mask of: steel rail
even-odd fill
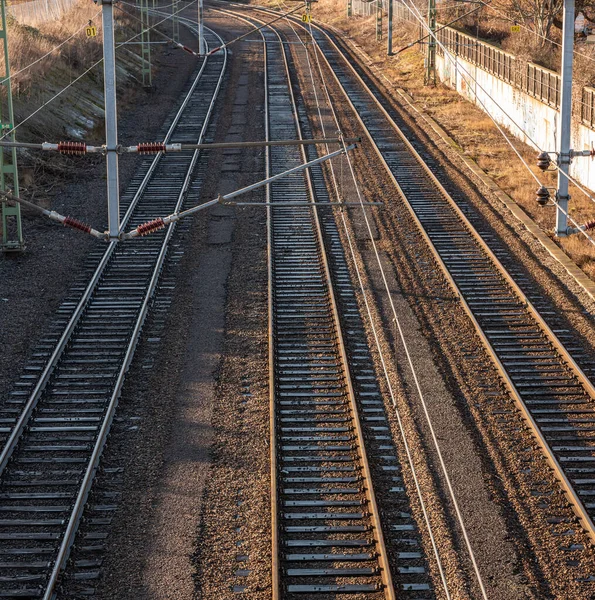
[[[309,169],[306,173],[306,180],[312,208],[318,243],[321,249],[320,258],[323,268],[335,329],[338,347],[343,367],[351,410],[366,484],[365,491],[370,506],[376,537],[377,552],[385,596],[390,600],[396,599],[377,505],[356,401],[335,293],[324,239],[315,200],[316,196]],[[276,415],[277,408],[274,347],[275,343],[273,317],[275,310],[273,289],[272,232],[272,203],[270,186],[267,186],[266,195],[268,224],[267,229],[268,283],[269,366],[270,438],[271,450],[271,516],[272,538],[272,598],[278,600],[283,597],[280,578],[281,562],[279,556],[279,524],[277,469],[278,469]],[[291,75],[284,44],[278,32],[273,27],[268,28],[276,35],[282,52],[289,94],[293,110],[294,123],[299,139],[303,139],[295,99],[291,83]],[[269,112],[267,63],[268,53],[266,40],[263,33],[265,68],[265,124],[266,140],[270,139],[268,111]],[[270,176],[270,149],[266,148],[266,175]],[[250,22],[249,20],[232,13],[221,11],[241,21]],[[303,162],[309,162],[305,150],[301,146],[300,151]],[[283,201],[280,206],[293,205]]]
[[[371,509],[371,514],[376,532],[378,555],[385,595],[388,600],[396,600],[395,590],[393,585],[381,521],[373,485],[373,481],[368,458],[354,389],[349,360],[347,355],[342,326],[329,264],[328,253],[322,231],[319,215],[319,211],[315,201],[316,196],[310,170],[305,172],[312,205],[319,244],[322,249],[321,258],[324,268],[334,320],[339,350],[344,367],[344,374],[346,379],[349,399],[354,421],[364,474],[367,482],[366,493]],[[300,139],[302,135],[295,98],[290,83],[289,89],[294,111],[294,119],[296,130]],[[283,53],[288,83],[291,79],[287,55],[287,49],[282,43],[281,37],[277,30],[273,29],[279,40]],[[300,150],[304,163],[308,161],[304,148],[300,146]]]
[[[417,471],[412,458],[408,437],[405,432],[399,408],[398,408],[394,391],[387,369],[387,363],[370,308],[370,304],[356,256],[353,237],[348,227],[344,210],[340,216],[357,280],[368,318],[368,323],[371,328],[396,417],[421,508],[427,528],[443,588],[447,599],[451,598],[442,563],[436,544],[432,526],[430,522],[424,498],[419,483]],[[321,105],[317,91],[313,65],[307,47],[302,43],[302,52],[305,56],[311,81],[312,89],[314,93],[318,116],[318,123],[324,137],[328,129],[341,131],[340,123],[332,102],[319,59],[319,54],[315,50],[316,64],[324,92],[322,94],[323,100]],[[388,295],[390,293],[373,237],[373,233],[366,212],[362,210],[369,234]],[[351,159],[347,156],[348,165],[356,187],[356,191],[359,202],[346,204],[358,204],[363,209],[366,204],[359,189]],[[335,171],[331,163],[330,170],[336,197],[342,197]],[[325,98],[331,114],[325,116],[329,121],[325,127],[325,120],[321,109]],[[290,22],[287,23],[293,35],[300,39],[299,34]],[[395,323],[399,323],[397,317],[394,313]]]
[[[560,484],[566,493],[574,511],[591,540],[595,543],[595,525],[587,510],[567,476],[517,388],[477,319],[473,310],[469,305],[463,293],[455,281],[446,264],[424,227],[376,143],[373,135],[367,128],[351,98],[324,53],[322,52],[329,69],[352,109],[365,132],[377,155],[405,202],[407,208],[449,284],[456,293],[466,313],[470,319],[482,343],[503,379],[516,405],[529,426],[535,438]],[[595,387],[517,283],[451,196],[445,189],[388,112],[370,90],[357,71],[331,37],[322,28],[314,26],[332,46],[369,96],[390,123],[395,131],[462,222],[469,233],[482,249],[528,311],[563,359],[582,384],[586,392],[591,398],[595,399]],[[302,26],[300,22],[295,21],[297,25]]]
[[[42,593],[44,600],[55,598],[56,587],[68,559],[93,482],[117,406],[123,383],[134,354],[167,253],[170,240],[175,230],[173,223],[165,233],[150,278],[143,293],[143,298],[135,320],[110,398],[106,405],[97,437],[90,451],[85,470],[68,517],[64,519],[66,528],[61,537],[55,560],[48,564],[50,571]],[[50,359],[26,404],[24,413],[20,415],[18,426],[13,429],[9,438],[10,452],[5,452],[2,470],[6,469],[10,456],[18,444],[54,370],[69,342],[111,258],[114,254],[117,244],[112,242],[104,254],[75,310]],[[122,221],[122,226],[126,225],[135,213],[143,194],[147,189],[163,155],[157,155],[152,161],[132,199]],[[166,141],[174,133],[186,111],[208,64],[206,59],[201,66],[166,134]],[[198,135],[198,142],[203,141],[225,72],[227,53],[222,53],[221,58],[213,59],[223,63],[217,73],[217,82]],[[185,173],[184,180],[177,196],[176,211],[180,208],[187,194],[199,154],[198,148],[193,154]],[[211,35],[222,41],[214,32],[210,31]]]
[[[101,260],[80,299],[77,306],[36,384],[13,429],[0,454],[0,478],[7,464],[16,444],[32,414],[47,383],[60,357],[68,343],[92,294],[96,287],[118,243],[111,241],[108,246]],[[122,219],[121,224],[122,229],[126,226],[162,157],[162,153],[155,156],[140,185]],[[164,143],[168,142],[190,100],[202,75],[207,62],[205,59],[195,79],[195,80],[175,117],[164,139]]]
[[[173,222],[167,230],[139,315],[111,397],[101,429],[92,454],[77,498],[75,502],[65,535],[49,581],[47,590],[44,596],[44,600],[51,600],[53,591],[67,560],[86,502],[112,423],[125,377],[133,358],[143,325],[149,309],[149,305],[157,285],[166,256],[169,244],[177,225]],[[211,103],[208,109],[199,137],[199,144],[204,138],[219,92],[226,69],[228,51],[224,50],[224,61]],[[186,196],[191,179],[200,154],[200,149],[195,150],[176,203],[176,211],[179,211]]]
[[[399,417],[398,410],[397,412],[397,416],[399,419],[399,423],[401,428],[401,432],[403,437],[403,440],[407,449],[407,454],[409,458],[410,464],[415,478],[415,469],[411,463],[412,458],[411,457],[408,446],[404,431],[402,429],[402,425]],[[414,587],[408,587],[408,583],[406,579],[405,581],[400,581],[399,583],[404,586],[404,589],[412,589],[410,590],[417,589]],[[447,584],[444,578],[444,576],[442,573],[442,579],[447,596],[448,598],[449,596]],[[329,202],[317,203],[317,205],[323,206],[327,205],[331,206],[337,203],[331,203],[329,198]],[[363,286],[361,289],[362,293],[364,293],[364,297],[366,304],[367,309],[369,315],[369,308],[365,292],[364,291]],[[419,498],[422,504],[422,508],[424,511],[424,515],[425,513],[424,503],[421,496],[421,492],[418,488],[418,494],[420,494]],[[236,13],[230,13],[226,11],[222,11],[220,12],[225,12],[225,14],[231,14],[229,15],[236,17],[234,18],[239,18]],[[301,44],[303,47],[303,51],[301,48],[299,49],[302,53],[306,53],[306,58],[307,56],[307,51],[306,47],[302,44]],[[438,553],[436,553],[436,559],[439,565],[440,565],[441,562]],[[312,80],[312,84],[314,87],[314,92],[315,96],[317,96],[315,84],[314,80]],[[292,29],[293,33],[297,35],[297,32],[293,28],[289,22],[288,24],[291,29]],[[361,203],[356,203],[360,206],[364,206],[368,203],[364,202],[359,202]],[[342,286],[341,290],[341,294],[344,295],[345,291],[344,286]],[[390,524],[390,517],[386,518],[382,519]],[[323,125],[322,133],[323,137],[325,134],[325,129]],[[392,390],[390,383],[388,383],[389,387],[391,391],[391,397],[393,393]],[[301,118],[307,118],[304,110],[304,113]],[[380,347],[378,347],[378,349],[382,357],[382,352]],[[351,246],[351,242],[351,241],[348,234],[349,245]],[[342,213],[341,217],[344,221],[345,217]],[[431,532],[431,527],[429,523],[428,522],[428,526]],[[345,203],[345,205],[354,204],[352,203]],[[252,16],[250,17],[256,20],[256,17]],[[319,116],[322,120],[322,116],[319,112]],[[351,251],[353,254],[353,248],[351,247]],[[363,285],[361,281],[361,278],[360,281],[360,285]],[[329,127],[337,127],[333,125],[332,125]],[[334,234],[330,233],[331,237]],[[384,365],[385,370],[386,369],[386,365]],[[393,397],[393,404],[394,402],[394,395]],[[481,578],[480,580],[480,587],[481,585]],[[373,324],[372,323],[372,328],[374,328]],[[278,29],[278,26],[274,27]],[[311,136],[313,134],[307,134]],[[359,276],[359,270],[358,272],[358,278]],[[399,571],[401,572],[401,570],[399,567]],[[332,105],[331,107],[330,106],[332,112]],[[430,532],[430,536],[433,536],[432,535]],[[332,169],[332,164],[331,166],[331,171]],[[285,203],[285,201],[283,205],[287,204]],[[420,588],[417,588],[421,590],[421,586]],[[405,569],[402,571],[405,572]],[[287,42],[283,42],[284,44]],[[308,63],[309,65],[309,61],[308,59]],[[324,226],[327,227],[328,225]],[[322,173],[319,174],[322,175]],[[353,327],[353,325],[350,326]],[[386,514],[385,517],[387,517]],[[478,577],[480,577],[479,574]],[[333,178],[334,180],[334,175]],[[327,232],[328,234],[328,229]],[[357,265],[356,268],[357,270]],[[365,413],[365,408],[364,411]],[[427,514],[426,517],[427,519]]]
[[[269,404],[270,473],[271,481],[270,492],[271,514],[271,563],[272,599],[280,598],[280,565],[278,549],[279,545],[279,532],[277,494],[278,483],[277,478],[277,445],[275,375],[274,332],[273,316],[274,312],[273,285],[272,234],[272,210],[271,185],[266,185],[267,219],[267,270],[268,284],[267,289],[268,311],[268,330]],[[266,67],[268,60],[268,51],[264,35],[261,31],[264,56],[263,66],[264,80],[264,105],[265,139],[270,140],[268,78],[268,71]],[[269,179],[271,170],[270,146],[265,148],[265,176]]]

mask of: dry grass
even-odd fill
[[[77,4],[59,20],[48,22],[38,28],[20,24],[11,18],[8,25],[9,43],[9,52],[11,63],[13,94],[16,98],[30,93],[34,84],[47,75],[50,69],[67,69],[75,77],[101,57],[101,37],[100,16],[96,16],[99,10],[95,4],[82,1]],[[98,36],[94,38],[87,38],[84,28],[92,18],[98,29]],[[30,68],[26,68],[72,35],[79,31],[70,41]],[[0,68],[4,69],[4,65],[0,63]]]
[[[35,27],[21,24],[12,19],[8,19],[8,32],[11,79],[16,124],[23,121],[45,104],[53,100],[55,96],[102,58],[102,36],[100,7],[85,0],[79,1],[59,19]],[[86,92],[102,88],[102,69],[100,63],[56,101],[46,106],[28,122],[18,129],[18,138],[22,141],[37,141],[40,136],[63,135],[64,129],[77,119],[76,127],[83,130],[88,122],[84,113],[78,120],[77,105],[96,101],[96,96]],[[138,31],[137,22],[116,10],[116,39],[128,39]],[[85,30],[90,21],[97,27],[97,37],[87,37]],[[6,105],[5,88],[0,86],[0,100]],[[0,57],[0,74],[5,72],[3,57]]]
[[[313,19],[332,25],[354,40],[370,57],[373,62],[393,85],[407,91],[424,110],[433,117],[478,164],[485,171],[546,231],[552,236],[555,222],[555,209],[551,207],[541,208],[535,202],[536,183],[511,149],[489,117],[478,108],[464,99],[455,91],[441,84],[434,87],[423,86],[423,57],[415,47],[391,57],[386,56],[386,41],[376,42],[374,18],[346,17],[345,0],[320,0],[313,8]],[[585,272],[595,281],[595,247],[580,233],[569,238],[556,241]],[[595,205],[578,190],[571,190],[571,214],[580,224],[595,217]],[[417,38],[417,32],[410,24],[395,21],[394,49],[396,50]],[[535,164],[535,151],[516,140],[515,144],[529,165]],[[555,180],[553,175],[543,174],[534,167],[540,178],[552,186]],[[280,4],[275,0],[270,0],[269,5],[278,8]]]

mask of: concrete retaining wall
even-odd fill
[[[446,56],[437,56],[437,74],[442,81],[459,92],[465,98],[490,114],[516,137],[531,145],[527,137],[532,138],[540,148],[553,151],[557,148],[559,132],[559,117],[556,109],[532,97],[510,84],[498,78],[458,56]],[[595,189],[595,165],[590,158],[576,158],[571,165],[571,174],[590,189]],[[582,124],[573,121],[572,146],[575,150],[591,149],[595,144],[595,131]],[[520,131],[505,113],[509,115],[527,135]],[[469,73],[477,82],[477,84],[469,77],[464,74]]]

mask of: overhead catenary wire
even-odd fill
[[[32,118],[66,91],[91,71],[98,65],[102,63],[104,59],[100,59],[76,78],[63,88],[57,92],[35,110],[22,120],[6,133],[0,137],[0,140],[4,140],[8,136],[17,129]]]
[[[561,47],[561,43],[551,38],[532,29],[517,19],[508,15],[496,6],[491,1],[477,0],[469,0],[475,3],[482,4],[483,6],[496,13],[504,20],[518,26],[533,35],[556,46]],[[595,63],[595,58],[586,54],[582,53],[575,49],[572,52],[577,56],[579,56]],[[459,6],[465,2],[461,1],[451,5],[437,5],[436,9],[454,8]]]
[[[446,28],[465,17],[470,15],[480,10],[484,6],[479,6],[469,11],[445,24],[440,26],[436,29],[436,33]],[[422,43],[426,38],[430,37],[428,33],[422,37],[406,45],[394,52],[395,55],[400,53],[406,50],[419,43]]]
[[[427,509],[415,467],[410,447],[398,407],[394,390],[388,371],[387,365],[372,314],[366,291],[356,256],[351,236],[344,213],[341,213],[343,230],[347,238],[360,289],[368,317],[368,321],[371,327],[381,362],[385,379],[392,401],[414,483],[430,539],[440,577],[447,599],[451,598],[448,585]],[[326,83],[318,55],[314,46],[318,70],[326,96],[328,105],[338,130],[341,131],[340,126]],[[310,59],[306,47],[306,53],[318,114],[321,130],[325,136],[325,128]],[[351,162],[348,157],[348,162],[360,205],[365,212],[363,201]],[[333,164],[329,163],[337,197],[342,200]],[[314,40],[311,22],[310,24],[310,37]]]
[[[561,43],[535,31],[525,25],[512,17],[511,17],[495,6],[492,3],[481,0],[475,0],[498,14],[501,18],[518,26],[532,34],[561,48]],[[573,49],[574,54],[590,61],[595,62],[595,58]]]
[[[0,195],[6,201],[13,204],[20,204],[52,220],[60,223],[68,227],[82,231],[91,235],[96,238],[106,240],[107,236],[105,232],[100,232],[88,225],[72,217],[63,215],[55,211],[46,209],[38,205],[23,198],[15,196],[12,193],[0,190]]]
[[[518,20],[504,13],[499,9],[489,0],[487,2],[483,0],[471,0],[474,2],[482,5],[482,6],[497,12],[500,18],[520,27],[530,33],[554,45],[561,47],[561,43],[535,31],[523,24],[518,22]],[[595,62],[595,58],[579,51],[573,48],[573,54],[590,61]],[[411,44],[405,47],[404,50],[415,44],[421,41],[417,40]],[[448,24],[437,29],[436,32],[437,32],[450,24]],[[584,105],[583,99],[579,100],[579,104]]]
[[[468,78],[466,83],[472,80],[476,87],[480,89],[508,119],[525,137],[534,147],[537,151],[544,151],[521,126],[516,121],[485,89],[467,69],[462,66],[448,50],[426,24],[418,9],[411,0],[404,0],[403,4],[426,29],[436,42],[442,48],[445,57],[452,63],[456,71],[464,77]],[[475,91],[475,99],[482,106],[484,111],[490,118],[496,126],[498,130],[532,176],[541,187],[545,187],[527,163],[501,126]],[[568,212],[561,208],[558,202],[552,198],[552,202],[562,211],[577,228],[577,233],[580,233],[588,239],[591,244],[595,245],[595,240],[582,229],[583,226],[570,216]],[[591,195],[569,175],[565,173],[556,165],[554,165],[556,169],[566,177],[582,191],[591,201],[595,202],[595,198]],[[408,6],[408,1],[414,9]]]
[[[88,18],[85,24],[78,29],[66,39],[32,62],[18,70],[11,73],[10,75],[0,79],[0,85],[3,85],[7,82],[12,80],[20,74],[26,71],[43,60],[51,55],[75,37],[88,26]],[[101,10],[94,14],[91,20],[98,17],[101,13]]]
[[[197,57],[201,57],[201,55],[187,46],[175,40],[175,39],[153,26],[145,24],[142,19],[134,15],[120,6],[120,3],[114,5],[123,13],[140,23],[142,26],[156,34],[161,36],[174,45]],[[160,23],[170,19],[177,15],[179,11],[165,17]],[[126,2],[122,3],[137,8],[137,6]]]
[[[465,75],[472,79],[476,86],[487,96],[538,151],[544,151],[531,137],[514,119],[485,89],[477,80],[476,78],[463,68]],[[456,61],[448,50],[438,39],[435,34],[438,30],[432,33],[419,11],[411,1],[411,4],[417,12],[417,16],[406,3],[406,0],[403,0],[403,4],[413,15],[429,32],[426,37],[432,35],[445,54],[454,65],[456,70],[462,75],[460,62]],[[563,171],[557,164],[553,163],[552,166],[579,189],[588,199],[595,203],[595,197],[571,175]],[[509,144],[510,140],[506,136],[483,102],[475,92],[476,99],[481,105],[486,113],[494,122]],[[574,51],[575,54],[588,58],[595,61],[595,59]],[[488,7],[492,5],[481,0],[476,0]],[[514,152],[521,158],[517,150],[513,147]],[[548,38],[544,38],[553,43],[558,43]],[[564,210],[560,208],[561,211],[567,214]],[[529,31],[533,30],[524,27]],[[538,184],[542,184],[538,179]],[[531,172],[534,177],[536,176]],[[553,200],[556,205],[558,204]]]
[[[364,286],[351,239],[344,212],[341,211],[342,224],[347,237],[361,292],[365,305],[370,325],[372,329],[387,385],[396,415],[418,497],[436,560],[437,565],[447,600],[451,598],[443,567],[426,506],[414,463],[412,453],[407,438],[388,371],[387,364],[374,322],[367,296],[367,292]],[[321,106],[318,95],[311,63],[306,44],[304,44],[290,20],[287,19],[288,24],[305,49],[319,120],[323,135],[325,135],[325,128],[321,112]],[[318,69],[332,115],[340,133],[340,126],[326,84],[318,56],[316,55]],[[341,201],[341,197],[333,163],[329,161],[332,178],[337,197],[340,201],[338,205],[352,204]],[[346,154],[359,199],[357,203],[363,210],[366,203],[361,196],[351,162]],[[310,36],[313,37],[310,22]],[[236,18],[244,19],[235,14]],[[379,262],[381,271],[383,266]]]
[[[28,207],[34,211],[62,224],[84,232],[101,239],[107,239],[106,233],[99,232],[90,226],[72,217],[66,217],[56,212],[45,209],[33,203],[11,193],[2,191],[0,193],[8,202],[21,204]],[[0,141],[19,127],[67,90],[95,67],[103,61],[103,57],[87,69],[73,81],[53,96],[40,107],[8,132],[0,138]],[[79,150],[81,145],[86,146],[85,144],[73,142],[66,142],[65,146],[77,147]],[[126,41],[129,41],[141,35],[137,34]],[[115,47],[119,47],[124,44],[120,44]]]
[[[173,3],[162,5],[155,5],[155,9],[151,8],[150,11],[152,12],[156,12],[164,10],[162,9],[170,8],[176,5],[178,3],[174,2]],[[134,8],[138,8],[138,4],[127,2],[124,0],[118,0],[119,5],[120,4],[124,4],[130,6]]]
[[[319,139],[306,139],[258,141],[216,142],[192,144],[171,142],[169,143],[159,142],[141,143],[131,146],[118,145],[115,150],[119,154],[137,153],[142,154],[151,154],[177,152],[188,150],[205,149],[250,148],[256,148],[268,146],[299,146],[319,144],[342,144],[344,140],[349,143],[361,142],[361,138],[350,138],[346,140],[339,138],[323,138]],[[62,142],[54,143],[46,142],[40,143],[18,142],[11,142],[0,141],[0,147],[32,149],[47,151],[55,151],[63,154],[74,155],[83,155],[89,153],[106,153],[106,146],[90,146],[83,142]]]
[[[219,46],[214,48],[206,54],[211,55],[222,50],[254,33],[258,32],[263,28],[284,18],[285,18],[303,8],[304,3],[300,0],[300,4],[295,8],[265,24],[235,38]],[[199,57],[201,55],[186,47],[158,31],[157,32],[171,40],[174,44]],[[170,19],[173,15],[168,15],[165,20]],[[131,16],[131,14],[121,9],[122,11]],[[130,4],[125,2],[125,4]]]
[[[4,139],[21,126],[28,121],[79,81],[86,75],[103,62],[103,58],[101,58],[63,88],[57,92],[35,110],[6,133],[0,137],[0,141]],[[142,32],[132,36],[123,42],[116,44],[116,49],[137,38],[142,34]],[[192,0],[182,8],[176,12],[176,14],[186,9],[189,5],[193,4],[198,0]],[[154,24],[153,28],[169,19],[172,16],[169,16]]]
[[[355,175],[353,168],[352,162],[347,156],[347,160],[350,170],[365,218],[368,225],[368,230],[371,242],[374,248],[376,256],[383,279],[393,311],[396,323],[398,321],[398,317],[396,312],[383,268],[370,227],[366,212],[363,208],[363,200]],[[480,587],[485,597],[485,589],[481,577],[477,568],[477,564],[466,533],[466,529],[460,511],[457,510],[457,515],[465,537],[467,545]],[[339,129],[340,129],[337,116],[334,110],[326,84],[318,56],[317,55],[318,66],[323,84],[328,99],[331,112]],[[421,401],[425,404],[424,398],[415,374],[415,368],[411,360],[409,353],[407,352],[410,367],[414,375]],[[310,34],[316,51],[321,51],[318,46],[312,32],[312,27],[310,23]],[[454,490],[449,486],[454,506],[458,509],[458,505],[454,494]],[[435,434],[433,438],[439,456],[441,457],[440,449]],[[402,329],[399,328],[403,344],[407,349],[407,344],[403,334]],[[444,463],[442,461],[442,466],[444,470],[446,480],[450,483],[450,479],[446,470]],[[447,595],[449,595],[448,588],[442,571],[443,581]],[[395,398],[391,391],[394,407],[398,411]],[[387,372],[386,374],[388,380],[390,389],[390,380]],[[441,565],[439,556],[437,553],[438,564]],[[345,217],[343,214],[344,227],[346,227]],[[426,411],[426,419],[430,419],[429,415]],[[421,491],[418,486],[418,492],[421,493]],[[423,498],[420,498],[423,506]],[[427,514],[424,510],[424,513],[427,519]],[[401,434],[405,435],[403,429]],[[365,293],[362,289],[364,296],[365,298]],[[433,430],[430,422],[430,426],[433,432]],[[436,553],[437,548],[434,546]],[[334,178],[336,183],[336,176]],[[410,455],[408,457],[412,460]],[[429,524],[429,520],[426,522]],[[331,164],[331,169],[333,168]]]
[[[413,377],[417,393],[420,400],[437,454],[455,511],[480,590],[484,600],[488,600],[487,595],[483,581],[458,503],[432,422],[421,386],[418,379],[416,369],[414,365],[395,305],[374,237],[367,213],[363,205],[363,198],[356,177],[352,162],[347,154],[347,161],[359,199],[362,204],[362,211],[367,227],[370,240],[389,301],[393,315],[406,356],[409,367]],[[338,128],[341,129],[324,77],[321,67],[319,62],[320,73],[331,110]],[[315,37],[310,22],[309,29],[315,53],[322,52]]]
[[[212,54],[237,42],[252,34],[261,30],[265,27],[269,26],[274,23],[282,19],[286,18],[299,10],[303,9],[304,4],[301,0],[297,7],[291,10],[286,13],[279,16],[267,23],[265,23],[261,26],[260,26],[225,43],[221,46],[210,51],[209,54]]]
[[[244,142],[243,146],[252,147],[267,145],[289,145],[293,144],[304,145],[323,142],[327,143],[342,143],[342,148],[328,155],[309,162],[274,176],[267,180],[256,183],[201,205],[142,224],[127,233],[121,233],[121,239],[132,239],[139,236],[143,236],[160,229],[171,223],[218,203],[229,204],[237,204],[231,200],[242,194],[260,187],[285,176],[302,170],[348,152],[353,149],[356,145],[346,146],[343,139],[336,138],[321,140],[297,140],[262,142]],[[90,226],[71,217],[66,217],[54,211],[50,211],[22,198],[15,196],[8,192],[0,192],[5,199],[12,203],[18,203],[28,207],[36,212],[65,225],[82,231],[100,239],[107,239],[107,234],[99,232]],[[57,144],[39,143],[0,142],[0,146],[33,148],[45,150],[56,150],[68,154],[84,154],[88,152],[101,152],[103,148],[99,147],[88,146],[83,142],[64,142]],[[180,151],[184,149],[199,149],[213,144],[176,144],[151,143],[128,147],[122,147],[123,152],[156,153],[169,151]],[[221,143],[216,145],[227,148],[231,144]],[[101,59],[86,71],[83,75],[103,60]],[[349,141],[359,141],[358,137]],[[369,203],[381,205],[383,203]]]
[[[140,225],[134,229],[122,235],[122,239],[132,239],[139,236],[143,236],[154,231],[161,229],[167,225],[217,204],[228,204],[233,205],[230,201],[236,197],[268,185],[273,182],[293,174],[301,172],[315,165],[320,164],[337,156],[348,153],[355,148],[355,145],[350,145],[323,156],[299,165],[255,183],[229,193],[223,195],[219,195],[217,198],[185,210],[171,214],[165,217],[159,217],[149,222]],[[267,203],[260,203],[261,206],[267,206]]]
[[[267,185],[284,177],[307,169],[315,165],[320,164],[337,156],[345,154],[354,149],[355,145],[347,146],[343,145],[340,149],[263,180],[234,191],[197,206],[143,223],[127,233],[121,233],[120,238],[126,240],[144,236],[161,229],[172,223],[217,204],[232,205],[267,206],[267,203],[236,203],[233,199],[241,195]],[[100,239],[107,240],[111,239],[107,232],[100,232],[88,225],[71,217],[66,217],[55,211],[51,211],[22,198],[15,196],[10,192],[0,191],[0,196],[12,203],[19,203],[49,218],[62,224],[84,232]],[[307,201],[297,203],[290,203],[287,205],[306,206],[312,206]],[[382,205],[382,203],[371,202],[366,204],[375,205]]]

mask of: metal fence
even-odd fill
[[[581,119],[583,124],[595,130],[595,89],[590,87],[584,87],[582,91],[581,108]]]
[[[378,0],[352,0],[352,8],[353,14],[360,16],[368,16],[375,15],[378,8]],[[388,0],[381,0],[382,2],[384,12],[387,12],[388,8]]]
[[[527,94],[556,109],[559,109],[560,99],[561,79],[559,74],[541,66],[523,61],[493,45],[482,41],[449,27],[440,28],[438,23],[437,39],[451,54],[462,58],[521,90]],[[595,130],[595,88],[584,87],[574,107],[574,113],[579,116],[583,124]],[[394,14],[397,19],[415,23],[419,26],[419,38],[423,37],[426,33],[419,22],[402,2],[396,1],[394,7]],[[437,53],[443,57],[445,50],[438,44]],[[420,50],[424,50],[425,46],[420,44]]]
[[[560,76],[555,72],[535,64],[517,60],[515,56],[489,44],[450,28],[445,28],[437,32],[437,36],[441,44],[437,49],[437,53],[444,55],[443,47],[452,54],[460,57],[514,86],[520,89],[529,95],[555,108],[559,108],[560,96]]]
[[[528,94],[555,108],[559,108],[560,102],[560,92],[561,78],[557,73],[534,64],[528,62],[521,87]]]
[[[30,1],[13,4],[7,4],[6,9],[8,14],[20,23],[33,26],[39,25],[49,21],[58,19],[66,12],[71,9],[78,0],[30,0]]]

